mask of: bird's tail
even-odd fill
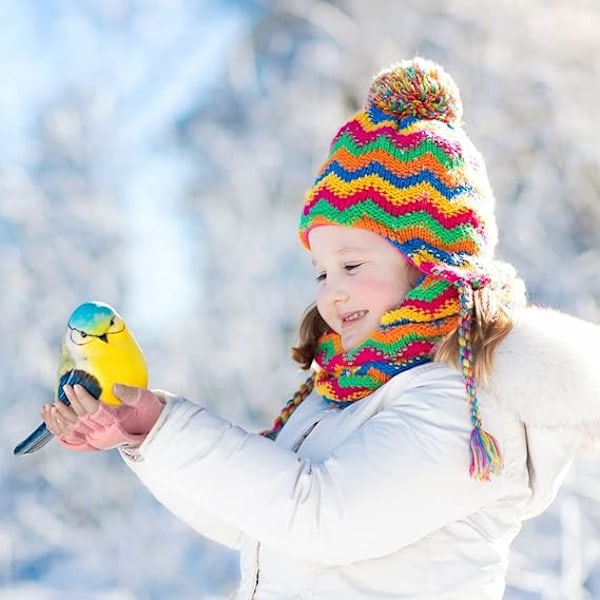
[[[33,453],[41,449],[52,439],[53,435],[43,422],[40,426],[14,448],[13,453],[15,455],[21,455]]]

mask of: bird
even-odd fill
[[[70,403],[63,390],[64,385],[82,385],[94,397],[107,405],[116,406],[122,403],[112,392],[113,382],[144,388],[148,383],[148,369],[146,360],[142,351],[123,319],[111,305],[98,301],[89,301],[81,304],[74,309],[69,318],[60,353],[55,394],[55,399],[68,406]],[[37,452],[54,437],[43,422],[39,427],[16,446],[13,451],[13,455],[23,455]]]

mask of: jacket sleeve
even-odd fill
[[[382,556],[414,542],[452,521],[465,517],[501,495],[502,478],[484,483],[472,480],[468,473],[469,420],[463,395],[456,392],[448,398],[448,389],[432,387],[410,389],[358,428],[321,463],[313,463],[259,435],[249,433],[182,398],[169,403],[162,424],[154,430],[138,451],[137,462],[130,465],[142,480],[160,482],[155,488],[165,490],[259,541],[292,555],[328,564],[341,564]]]
[[[176,486],[169,485],[168,481],[153,469],[136,469],[139,453],[125,449],[120,449],[120,453],[126,463],[138,476],[141,481],[161,504],[180,520],[202,535],[218,543],[233,549],[239,549],[243,535],[239,529],[210,514],[195,502],[195,494],[181,493]],[[175,398],[162,391],[161,396],[167,405]],[[165,409],[154,429],[160,428],[168,411]]]
[[[194,496],[179,493],[176,488],[165,485],[164,481],[153,476],[147,469],[143,474],[137,473],[142,482],[160,503],[168,509],[174,516],[202,535],[218,543],[235,550],[239,549],[242,537],[239,529],[209,514],[194,502]],[[136,464],[126,460],[129,465]]]

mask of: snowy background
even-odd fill
[[[467,132],[484,153],[496,195],[502,237],[498,255],[514,263],[528,282],[531,299],[600,322],[600,120],[600,5],[596,0],[406,1],[372,0],[0,0],[0,318],[1,438],[0,461],[0,600],[224,599],[236,587],[237,556],[188,530],[159,506],[113,453],[83,455],[62,451],[54,444],[36,456],[14,459],[11,448],[38,423],[39,406],[51,398],[60,342],[70,310],[84,299],[100,299],[118,306],[147,354],[152,384],[209,404],[228,418],[253,429],[265,428],[302,377],[287,356],[298,320],[313,292],[312,269],[295,236],[301,200],[338,126],[360,105],[372,75],[395,60],[419,54],[442,62],[462,87]],[[556,502],[545,515],[527,523],[513,546],[506,599],[517,600],[600,598],[600,459],[578,461]]]

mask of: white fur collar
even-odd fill
[[[581,430],[581,445],[585,447],[600,446],[600,326],[582,320],[553,310],[536,307],[529,307],[523,310],[510,333],[496,350],[492,375],[488,384],[481,386],[482,391],[516,412],[527,426],[546,428],[568,428]]]

